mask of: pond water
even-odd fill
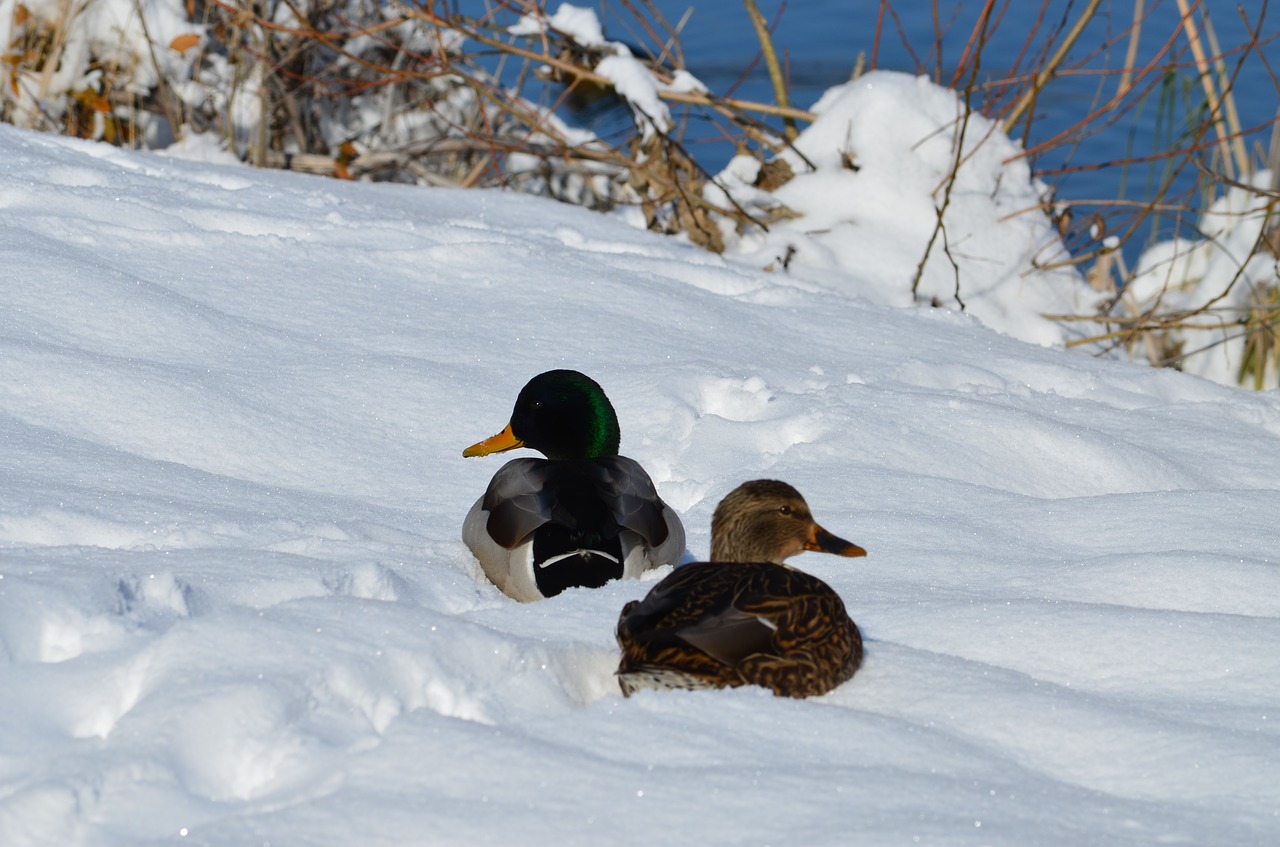
[[[1170,44],[1149,92],[1136,109],[1090,123],[1092,133],[1069,146],[1061,144],[1031,156],[1034,171],[1057,189],[1057,198],[1070,202],[1077,222],[1104,213],[1113,232],[1125,225],[1135,206],[1150,201],[1171,161],[1158,153],[1187,146],[1201,125],[1190,117],[1205,99],[1180,24],[1178,0],[1105,0],[1063,65],[1080,69],[1057,77],[1042,91],[1024,141],[1029,149],[1058,135],[1107,102],[1117,90],[1135,7],[1145,9],[1136,65],[1148,64]],[[792,105],[807,109],[829,88],[849,79],[861,56],[868,67],[926,74],[949,83],[983,5],[979,0],[893,0],[877,43],[881,0],[757,0],[786,66]],[[716,94],[772,104],[774,95],[743,0],[571,0],[600,13],[607,39],[652,46],[627,8],[656,8],[679,31],[686,67]],[[1229,73],[1236,73],[1235,99],[1253,168],[1262,166],[1280,101],[1280,0],[1215,1],[1207,6]],[[1000,0],[995,7],[1003,16],[991,30],[982,58],[978,83],[1005,78],[1028,42],[1041,46],[1049,33],[1066,31],[1085,11],[1087,0]],[[1192,235],[1197,211],[1206,202],[1195,189],[1204,180],[1194,166],[1184,163],[1167,195],[1170,210],[1149,217],[1123,250],[1131,265],[1145,244],[1175,234]],[[709,123],[689,122],[682,139],[706,171],[717,172],[733,154],[735,148]],[[599,106],[564,116],[606,138],[617,138],[631,126],[626,108]],[[1097,247],[1082,228],[1067,244],[1078,255]],[[495,0],[455,0],[461,8],[505,12]],[[1259,27],[1263,44],[1237,64],[1252,27]],[[545,0],[549,13],[559,7],[559,0]]]
[[[1142,107],[1072,148],[1056,148],[1033,158],[1033,166],[1059,187],[1059,195],[1077,204],[1077,215],[1090,213],[1089,200],[1148,196],[1163,162],[1055,175],[1054,169],[1149,155],[1187,129],[1186,112],[1178,102],[1185,87],[1189,101],[1200,102],[1201,93],[1188,67],[1166,92],[1166,106],[1153,93]],[[808,108],[828,88],[849,78],[861,52],[871,62],[880,0],[804,0],[788,4],[770,0],[758,0],[763,15],[774,24],[774,43],[788,64],[792,105]],[[756,60],[759,46],[741,0],[652,0],[673,25],[685,18],[681,38],[687,67],[715,92],[772,103],[774,98],[763,63]],[[875,60],[878,68],[951,76],[983,4],[940,1],[941,51],[935,51],[934,3],[927,0],[898,0],[892,4],[902,33],[887,16]],[[1242,63],[1235,88],[1242,127],[1260,127],[1248,137],[1250,153],[1267,144],[1280,100],[1271,72],[1280,73],[1280,2],[1265,6],[1261,0],[1243,0],[1239,7],[1255,22],[1266,11],[1262,33],[1271,39],[1260,52]],[[997,78],[1014,65],[1028,35],[1041,19],[1041,32],[1075,22],[1087,4],[1071,0],[1049,0],[1042,18],[1040,2],[1013,0],[993,33],[982,59],[982,78]],[[1056,79],[1040,98],[1028,142],[1034,145],[1073,125],[1116,92],[1117,77],[1089,74]],[[1134,3],[1106,2],[1070,55],[1071,61],[1086,57],[1089,69],[1121,66],[1128,40],[1122,40],[1108,53],[1087,57],[1098,46],[1124,32],[1132,18]],[[1139,63],[1152,59],[1177,27],[1180,15],[1175,0],[1144,0],[1147,13],[1138,54]],[[1214,3],[1210,8],[1217,39],[1224,49],[1248,43],[1248,31],[1234,3]],[[619,0],[604,0],[601,7],[608,37],[628,41],[642,40],[628,27],[629,17]],[[700,161],[714,172],[733,153],[732,148],[716,138],[691,141]],[[1189,188],[1197,174],[1184,172],[1178,190]],[[1163,222],[1161,237],[1176,227],[1172,221]],[[1186,40],[1179,38],[1173,47],[1185,54]],[[1129,253],[1157,233],[1131,243]]]

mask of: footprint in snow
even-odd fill
[[[331,578],[325,580],[325,584],[334,595],[348,596],[355,598],[390,602],[414,599],[414,593],[410,583],[393,570],[380,564],[369,563],[356,565]]]
[[[733,421],[754,421],[762,418],[767,407],[774,399],[774,395],[768,389],[763,379],[755,376],[744,379],[716,378],[703,380],[696,405],[700,415],[713,415]]]
[[[171,617],[185,618],[191,616],[195,589],[169,572],[158,572],[140,576],[122,577],[117,584],[120,614],[148,623],[158,617]]]

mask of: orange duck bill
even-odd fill
[[[815,524],[813,530],[803,546],[805,550],[824,552],[845,557],[862,557],[867,555],[867,551],[861,547],[836,536]]]
[[[500,433],[492,436],[467,448],[462,452],[464,457],[482,456],[514,449],[524,446],[523,442],[514,436],[512,432],[510,422]]]

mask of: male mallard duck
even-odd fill
[[[495,585],[512,598],[527,602],[553,596],[572,586],[598,587],[613,579],[637,577],[647,569],[679,562],[685,551],[685,534],[678,516],[660,499],[649,476],[635,460],[618,455],[620,432],[616,413],[600,386],[584,374],[570,370],[553,370],[534,377],[520,392],[509,423],[501,433],[465,449],[463,456],[480,456],[522,447],[538,450],[548,458],[518,458],[502,466],[464,520],[463,538]]]
[[[804,499],[791,485],[775,480],[754,480],[741,485],[722,500],[713,514],[711,561],[683,565],[658,583],[642,601],[632,601],[623,608],[615,633],[623,654],[617,674],[625,696],[643,688],[719,688],[754,684],[768,688],[779,696],[806,697],[826,693],[850,678],[861,664],[862,638],[838,594],[822,580],[782,564],[786,558],[808,549],[849,557],[865,556],[867,551],[827,532],[815,522]]]

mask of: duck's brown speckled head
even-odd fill
[[[821,551],[847,557],[866,556],[865,550],[828,532],[815,522],[805,500],[793,486],[777,480],[754,480],[742,484],[723,499],[716,508],[712,521],[711,562],[771,562],[782,564],[784,560],[805,550]]]

